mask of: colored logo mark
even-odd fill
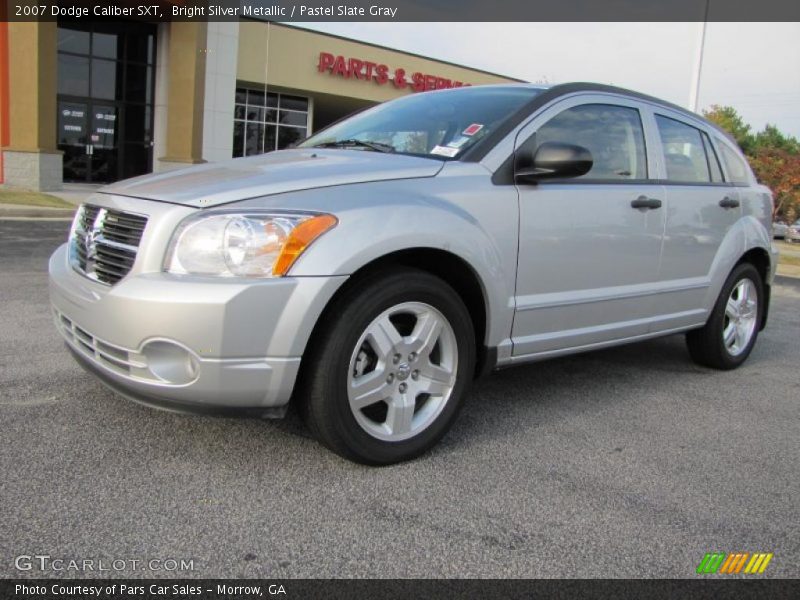
[[[722,552],[716,552],[714,553],[706,553],[696,570],[697,574],[711,574],[715,573],[726,574],[737,574],[741,573],[750,574],[763,574],[774,555],[773,553],[752,553],[744,552],[727,554]]]

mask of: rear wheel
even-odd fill
[[[746,360],[755,344],[763,309],[763,283],[757,270],[751,263],[742,263],[733,270],[723,288],[709,319],[704,327],[687,333],[686,337],[688,349],[694,361],[702,365],[724,370],[736,368]]]
[[[308,354],[299,398],[307,424],[318,439],[344,457],[366,464],[389,464],[414,458],[432,446],[446,433],[456,416],[474,370],[475,338],[469,314],[460,298],[446,283],[427,273],[403,268],[391,275],[374,276],[355,281],[327,314],[336,316],[314,341],[314,346]]]

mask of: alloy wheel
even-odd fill
[[[432,424],[448,402],[456,382],[458,363],[458,350],[455,334],[447,319],[435,307],[419,302],[405,302],[385,310],[370,323],[360,337],[351,356],[347,382],[350,408],[358,424],[370,435],[383,441],[401,441],[416,436]]]
[[[758,298],[755,285],[749,278],[743,278],[733,288],[727,302],[726,306],[722,332],[723,339],[727,352],[734,357],[741,354],[747,347],[752,338],[755,331],[758,312]]]

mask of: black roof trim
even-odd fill
[[[633,98],[646,101],[664,107],[688,117],[701,121],[710,126],[730,140],[732,139],[729,133],[704,117],[700,114],[691,111],[685,108],[670,102],[642,93],[624,88],[609,85],[586,82],[577,82],[557,85],[550,89],[558,88],[561,89],[563,94],[572,93],[578,91],[593,91],[620,94],[629,96]],[[573,90],[563,90],[573,86],[577,88]]]
[[[465,162],[480,162],[490,150],[523,121],[526,117],[547,104],[563,96],[575,93],[586,92],[613,93],[652,103],[679,113],[690,118],[702,121],[729,140],[732,140],[730,134],[702,116],[677,105],[642,93],[610,85],[587,82],[576,82],[555,85],[546,89],[527,103],[511,117],[489,135],[474,146],[468,149],[460,159]]]

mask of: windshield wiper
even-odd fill
[[[389,144],[386,144],[378,142],[373,142],[355,139],[346,139],[320,143],[313,146],[318,148],[349,147],[360,147],[369,149],[374,151],[386,153],[391,153],[395,152],[395,148]]]

